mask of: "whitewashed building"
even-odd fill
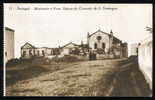
[[[67,44],[62,47],[61,48],[61,55],[67,55],[72,54],[72,50],[73,51],[80,48],[80,46],[74,43],[71,42]]]
[[[128,56],[127,43],[122,43],[122,41],[114,36],[113,37],[113,33],[111,30],[110,34],[102,31],[100,30],[99,30],[89,35],[88,33],[87,39],[87,43],[85,44],[84,45],[82,41],[80,45],[71,42],[61,47],[57,48],[50,48],[44,47],[40,48],[30,45],[32,44],[27,43],[23,46],[21,48],[21,56],[24,58],[28,58],[32,56],[44,56],[57,55],[61,56],[68,55],[72,55],[87,56],[87,58],[90,54],[90,52],[92,52],[100,59],[109,57],[116,58],[126,57]]]
[[[14,50],[15,45],[14,42],[14,32],[16,32],[12,29],[7,27],[5,27],[4,34],[4,59],[5,63],[9,60],[14,58],[15,55],[14,54],[15,51]]]
[[[112,31],[111,30],[110,34],[102,31],[100,30],[97,31],[91,34],[88,33],[87,38],[87,42],[88,46],[91,50],[91,51],[95,52],[99,56],[103,55],[101,56],[108,57],[109,55],[113,55],[113,57],[120,57],[118,58],[125,56],[123,57],[127,57],[128,52],[127,47],[127,43],[122,43],[122,41],[114,36]]]
[[[21,57],[24,58],[29,58],[36,54],[36,50],[35,46],[32,45],[28,43],[27,43],[21,47]]]
[[[133,43],[135,44],[131,44],[130,49],[130,56],[138,56],[138,43]]]
[[[79,45],[71,42],[67,44],[62,47],[61,48],[61,55],[66,55],[73,54],[84,55],[89,56],[90,54],[90,52],[96,55],[98,57],[96,57],[97,59],[110,58],[108,57],[115,58],[128,57],[128,44],[126,43],[122,43],[122,41],[114,36],[112,31],[111,30],[110,34],[102,31],[101,30],[97,30],[97,31],[91,34],[88,33],[87,38],[87,43],[85,44],[84,45],[82,41],[80,45]]]
[[[153,76],[152,70],[153,72],[153,38],[151,33],[148,37],[141,41],[141,42],[138,48],[138,59],[139,67],[143,74],[144,74],[145,78],[148,83],[150,87],[151,90],[152,88],[153,77],[152,74]]]
[[[36,47],[32,45],[29,43],[25,43],[21,48],[21,57],[24,58],[30,58],[36,56],[34,57],[39,57],[44,56],[45,57],[53,55],[58,55],[59,53],[59,49],[58,48],[54,48],[42,47]]]

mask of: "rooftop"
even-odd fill
[[[5,30],[13,31],[14,32],[16,30],[10,29],[12,28],[5,27]]]

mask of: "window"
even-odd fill
[[[53,54],[53,50],[51,50],[51,56]]]
[[[45,53],[44,55],[44,50],[42,50],[42,54],[44,57]]]
[[[35,50],[33,50],[34,56],[35,54]]]
[[[7,57],[7,52],[5,52],[5,56]]]
[[[136,52],[138,56],[138,48],[136,48]]]
[[[94,49],[97,49],[97,43],[94,44]]]
[[[39,51],[38,49],[37,54],[39,57]]]
[[[99,41],[103,38],[101,36],[97,36],[97,40]]]
[[[31,51],[33,50],[29,50],[29,55],[32,55]]]
[[[21,56],[25,57],[26,53],[26,51],[23,51],[23,55]]]
[[[102,47],[104,54],[105,52],[105,43],[102,43]]]
[[[105,49],[105,43],[102,43],[102,48]]]

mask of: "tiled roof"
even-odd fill
[[[28,43],[26,43],[20,48],[22,49],[25,45],[29,45],[33,48],[35,49],[36,47],[27,42]]]

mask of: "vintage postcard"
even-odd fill
[[[105,3],[73,4],[61,4],[55,3],[51,4],[15,3],[4,3],[4,84],[4,96],[90,96],[125,97],[123,96],[132,97],[138,96],[144,97],[148,97],[152,96],[152,43],[153,40],[152,35],[152,4],[119,4]]]

